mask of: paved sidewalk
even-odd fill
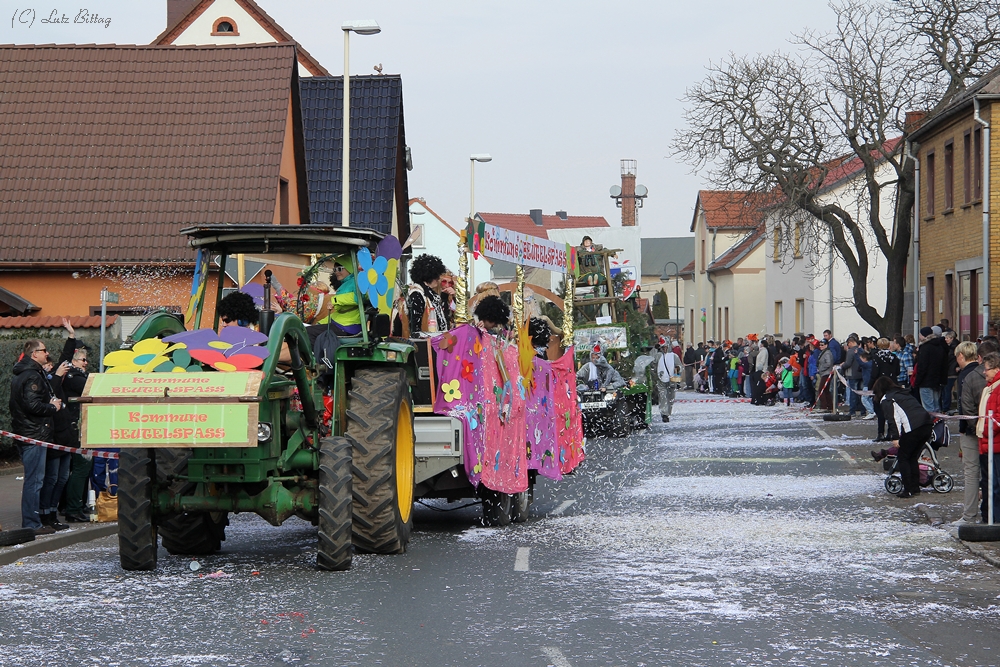
[[[72,524],[70,529],[51,535],[38,538],[34,541],[11,547],[0,547],[0,566],[9,565],[18,562],[22,558],[56,550],[68,546],[116,534],[117,530],[117,523]],[[0,525],[5,530],[21,528],[20,500],[21,496],[23,469],[19,468],[0,469]]]

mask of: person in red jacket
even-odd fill
[[[985,355],[982,359],[987,386],[982,393],[979,408],[979,419],[977,423],[976,432],[979,438],[982,498],[981,511],[983,523],[987,522],[989,506],[988,497],[989,429],[993,431],[993,493],[994,521],[998,518],[996,509],[1000,503],[1000,430],[1000,425],[995,421],[989,423],[989,415],[991,411],[995,420],[1000,418],[1000,366],[1000,353],[991,352]]]

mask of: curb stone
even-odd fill
[[[23,475],[23,466],[18,466],[14,466],[7,468],[0,468],[0,477],[14,475]]]
[[[961,544],[966,548],[974,555],[979,557],[995,567],[1000,568],[1000,554],[997,550],[986,547],[982,543],[968,542],[964,541],[959,538],[957,529],[946,529],[946,532],[957,542]],[[943,519],[941,515],[935,512],[932,508],[922,504],[919,504],[914,507],[928,519],[929,523],[934,527],[942,527]]]
[[[51,536],[47,536],[17,546],[0,549],[0,567],[14,563],[23,558],[57,550],[61,548],[98,539],[116,534],[118,530],[116,521],[95,526],[64,531]]]

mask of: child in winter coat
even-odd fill
[[[790,407],[794,391],[795,379],[795,370],[792,366],[788,357],[784,357],[779,361],[780,375],[781,395],[786,405]]]

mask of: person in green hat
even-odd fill
[[[332,298],[332,306],[329,314],[316,324],[326,324],[331,318],[339,333],[347,335],[358,335],[361,331],[361,315],[357,299],[355,279],[355,268],[350,254],[343,254],[336,259],[331,275],[331,285],[336,285],[336,291]]]

